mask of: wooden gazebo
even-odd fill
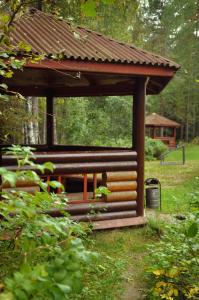
[[[55,165],[54,175],[61,179],[78,180],[82,177],[83,187],[83,198],[76,201],[71,201],[67,209],[75,220],[92,220],[95,228],[110,228],[135,225],[144,223],[144,148],[145,126],[145,94],[159,94],[173,77],[180,66],[167,59],[127,44],[113,40],[101,34],[79,27],[75,28],[66,22],[55,17],[34,9],[15,22],[12,34],[13,43],[17,44],[20,40],[31,45],[33,53],[45,53],[45,59],[36,64],[28,63],[22,71],[16,71],[13,78],[4,80],[9,86],[11,90],[19,92],[26,96],[46,96],[47,126],[47,145],[37,145],[37,162],[52,161]],[[110,95],[132,95],[133,107],[133,118],[132,147],[126,148],[97,147],[62,145],[54,145],[54,105],[55,97],[98,96],[107,96]],[[88,185],[89,179],[93,185],[93,189],[100,184],[106,185],[112,192],[109,196],[99,199],[95,199],[95,190],[90,200]],[[16,162],[14,157],[3,156],[3,164],[14,171]],[[92,201],[92,208],[100,213],[88,216]],[[98,177],[103,178],[98,182]],[[61,54],[59,59],[57,54]]]
[[[174,121],[155,113],[151,113],[153,114],[147,115],[145,120],[146,130],[146,134],[150,137],[154,139],[160,140],[171,148],[175,148],[176,146],[176,129],[180,127],[180,124]]]

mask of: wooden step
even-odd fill
[[[95,230],[99,230],[110,229],[127,227],[136,226],[141,226],[146,225],[147,222],[145,217],[144,217],[138,216],[140,217],[127,218],[123,218],[110,220],[106,220],[96,221],[92,222],[93,228]]]

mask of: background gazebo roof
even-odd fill
[[[36,53],[46,53],[50,58],[53,54],[62,53],[66,59],[101,62],[122,63],[140,65],[146,65],[167,67],[175,70],[179,69],[179,65],[170,60],[146,51],[131,45],[116,41],[99,33],[89,30],[79,26],[75,27],[71,25],[71,24],[56,17],[42,12],[32,8],[29,13],[25,14],[15,22],[12,34],[13,43],[16,44],[22,41],[31,45],[32,47],[32,51]]]
[[[145,123],[146,126],[154,126],[171,127],[180,127],[180,124],[174,121],[164,117],[155,113],[151,113],[153,114],[146,116]]]

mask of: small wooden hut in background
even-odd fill
[[[153,114],[147,115],[145,121],[146,131],[146,135],[154,139],[160,140],[171,148],[172,148],[176,147],[176,131],[180,126],[180,124],[174,121],[155,113],[151,113]]]
[[[179,65],[174,62],[154,54],[124,43],[118,42],[103,35],[81,27],[75,28],[66,22],[55,17],[34,9],[15,22],[12,34],[13,43],[17,44],[21,41],[31,45],[33,53],[45,53],[45,59],[36,64],[31,62],[24,66],[23,71],[16,71],[12,79],[3,79],[13,91],[19,92],[26,96],[35,96],[46,97],[46,128],[47,136],[45,145],[34,145],[37,149],[36,155],[38,163],[52,161],[55,166],[54,174],[45,174],[66,182],[66,191],[77,182],[82,188],[82,196],[78,198],[79,194],[76,190],[67,209],[75,220],[85,221],[91,219],[94,223],[94,228],[110,228],[143,224],[144,220],[144,150],[145,128],[145,94],[159,94],[179,69]],[[57,97],[109,96],[111,95],[132,95],[132,122],[133,126],[132,137],[132,146],[128,148],[99,147],[76,145],[56,145],[54,139],[54,103]],[[101,184],[105,185],[113,192],[109,196],[99,199],[95,198],[95,188]],[[16,170],[16,158],[4,155],[2,161],[3,165],[12,170]],[[96,210],[97,214],[91,215],[90,210]],[[62,59],[58,59],[60,54]],[[59,212],[54,212],[55,216]]]

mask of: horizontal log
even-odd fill
[[[89,213],[92,209],[92,211],[104,213],[105,212],[114,212],[121,211],[136,210],[137,205],[136,201],[128,201],[124,202],[119,202],[107,203],[101,202],[87,203],[75,204],[77,203],[71,204],[69,204],[64,210],[66,212],[73,216],[74,215],[80,215]],[[58,209],[53,209],[55,210],[50,210],[45,212],[53,217],[59,217],[63,216],[63,209],[61,211]]]
[[[25,179],[26,180],[19,179],[21,180],[17,180],[16,185],[16,187],[28,187],[37,186],[37,184],[33,181]],[[2,188],[12,188],[9,182],[5,182],[2,184]]]
[[[133,191],[137,189],[137,182],[135,181],[117,181],[113,182],[108,182],[107,181],[106,186],[109,190],[109,191],[113,192],[122,191]]]
[[[28,186],[26,187],[21,187],[7,188],[3,188],[2,192],[3,191],[4,192],[9,192],[13,191],[20,192],[18,191],[26,192],[32,194],[33,194],[40,191],[40,190],[39,186]]]
[[[44,171],[46,175],[60,175],[69,174],[90,173],[94,173],[110,171],[121,171],[132,170],[136,170],[137,166],[137,162],[133,161],[125,161],[121,162],[105,162],[85,163],[78,163],[58,164],[54,164],[55,168],[52,174],[49,170]],[[21,169],[24,170],[34,170],[39,174],[42,175],[40,171],[39,170],[35,170],[34,168],[30,166],[25,166]],[[7,169],[10,170],[14,171],[18,170],[16,166],[8,166]]]
[[[124,211],[120,212],[113,212],[107,213],[93,214],[71,216],[71,220],[72,219],[76,221],[82,221],[80,222],[89,221],[106,220],[118,219],[125,218],[130,218],[135,217],[137,216],[136,211]]]
[[[130,171],[126,172],[107,172],[102,174],[103,181],[104,183],[108,182],[121,181],[127,181],[136,180],[137,178],[137,173],[136,171],[132,172],[133,171]]]
[[[112,192],[111,194],[104,196],[104,200],[107,201],[125,201],[136,200],[137,196],[137,192],[135,191],[122,191],[120,192]]]
[[[105,151],[109,150],[128,151],[132,151],[132,148],[122,147],[116,147],[98,146],[91,146],[73,145],[56,145],[56,144],[48,146],[47,144],[42,144],[44,145],[38,144],[33,144],[35,145],[31,145],[32,146],[37,149],[35,150],[38,151],[44,151],[48,153],[56,152],[60,152],[75,151],[75,152],[80,151]],[[0,148],[12,147],[12,144],[0,144]],[[21,146],[31,146],[29,145],[31,144],[21,144]]]
[[[137,153],[134,151],[119,151],[113,150],[111,151],[89,151],[80,152],[82,151],[76,152],[65,152],[60,153],[56,152],[44,153],[35,153],[35,155],[36,159],[34,161],[39,164],[49,161],[53,163],[57,163],[88,162],[103,162],[108,161],[106,162],[121,161],[135,161],[137,157]],[[17,164],[17,160],[14,156],[4,155],[3,156],[3,164],[4,166],[9,165],[13,165]]]

